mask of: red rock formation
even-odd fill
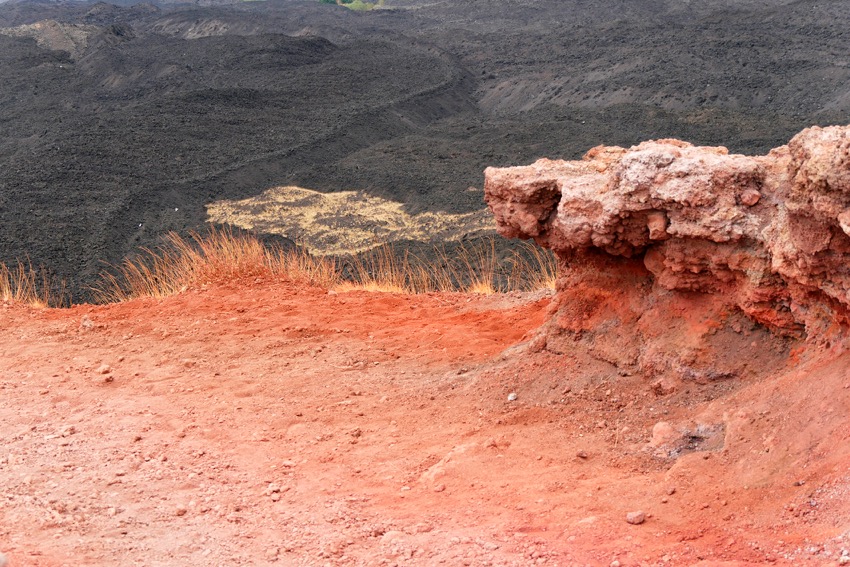
[[[730,155],[724,147],[698,147],[676,140],[649,141],[628,149],[600,146],[589,151],[581,161],[540,160],[530,166],[486,169],[485,195],[502,236],[534,239],[539,245],[553,249],[567,269],[559,285],[559,326],[577,333],[600,308],[616,321],[638,320],[669,291],[680,294],[706,293],[716,306],[737,307],[754,321],[787,335],[827,338],[850,323],[850,127],[807,128],[784,146],[758,157]],[[617,294],[616,302],[583,296],[579,290],[596,295]],[[644,291],[625,291],[623,277]]]

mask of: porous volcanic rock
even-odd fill
[[[828,340],[850,322],[850,126],[811,127],[796,135],[788,144],[756,157],[729,154],[725,147],[699,147],[673,139],[648,141],[630,148],[597,146],[578,161],[539,160],[530,166],[486,169],[485,195],[503,237],[533,238],[539,245],[553,249],[566,269],[559,283],[559,328],[578,332],[605,301],[597,295],[614,293],[619,299],[608,302],[613,318],[622,323],[631,301],[639,303],[629,312],[636,321],[667,293],[712,296],[716,306],[737,307],[752,320],[782,334]],[[622,287],[625,276],[646,289],[640,299],[629,300]],[[583,311],[575,305],[577,300],[591,303]]]

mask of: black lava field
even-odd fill
[[[765,153],[808,125],[850,124],[850,11],[845,0],[397,0],[367,12],[312,0],[273,0],[218,4],[120,4],[35,0],[0,3],[0,262],[28,261],[56,273],[80,299],[107,262],[115,264],[142,246],[155,247],[165,231],[203,230],[209,202],[251,197],[272,186],[295,185],[326,192],[355,189],[404,203],[408,211],[468,212],[484,207],[481,189],[484,167],[525,164],[539,157],[574,159],[599,143],[629,146],[646,139],[674,137],[744,153]]]

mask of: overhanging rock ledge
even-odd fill
[[[810,127],[765,156],[732,155],[724,147],[699,147],[672,139],[648,141],[628,149],[600,146],[592,149],[579,161],[540,160],[529,166],[485,170],[485,198],[495,216],[499,232],[506,237],[530,238],[555,252],[565,269],[559,287],[562,328],[578,330],[585,324],[606,301],[598,294],[623,294],[608,310],[628,309],[628,294],[612,283],[629,277],[642,291],[644,308],[652,294],[708,295],[726,306],[739,308],[750,319],[786,336],[831,337],[848,326],[850,302],[850,126]],[[565,299],[586,301],[586,307],[573,305],[566,314]],[[593,297],[580,297],[571,288],[582,288]],[[641,309],[632,309],[639,318]]]

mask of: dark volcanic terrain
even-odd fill
[[[354,190],[404,203],[407,212],[468,212],[483,208],[481,173],[485,167],[527,163],[539,157],[575,158],[599,143],[628,146],[646,139],[676,137],[700,144],[725,144],[734,152],[763,153],[808,125],[850,123],[850,13],[845,0],[682,1],[576,0],[431,2],[390,0],[385,9],[361,12],[313,1],[274,0],[214,6],[9,1],[0,6],[0,262],[28,259],[53,271],[81,298],[106,261],[116,263],[140,246],[155,246],[164,231],[203,229],[210,202],[252,197],[273,186],[295,185],[323,192]]]

